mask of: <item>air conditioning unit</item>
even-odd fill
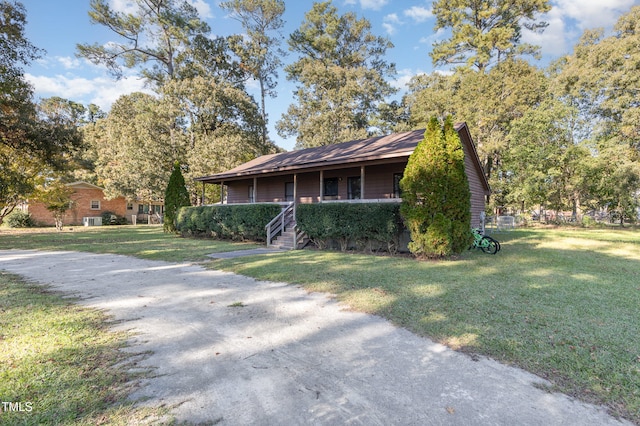
[[[83,217],[83,225],[86,226],[101,226],[102,224],[102,218],[103,217],[100,216],[96,217]]]

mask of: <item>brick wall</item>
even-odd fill
[[[105,200],[103,190],[95,188],[77,188],[71,196],[73,203],[71,209],[67,211],[63,220],[63,225],[82,225],[82,221],[83,217],[94,217],[101,216],[103,212],[109,211],[121,216],[127,215],[126,205],[126,201],[122,196],[111,200]],[[51,226],[55,224],[53,216],[42,203],[35,202],[29,204],[28,210],[32,218],[38,225]],[[92,208],[92,201],[97,201],[97,208]]]

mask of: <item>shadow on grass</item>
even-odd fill
[[[63,232],[47,229],[42,229],[8,232],[0,231],[0,243],[3,248],[10,249],[32,249],[54,251],[64,250],[97,253],[108,253],[126,255],[152,260],[160,260],[177,262],[188,261],[202,261],[208,259],[207,254],[219,252],[256,248],[262,245],[253,243],[226,241],[207,239],[182,238],[174,234],[164,233],[162,227],[156,226],[105,226],[92,228],[76,227]]]
[[[132,370],[146,354],[128,353],[121,350],[127,346],[127,333],[110,333],[108,318],[100,312],[79,307],[42,287],[27,283],[15,276],[0,272],[0,309],[3,313],[0,344],[0,400],[14,405],[5,407],[0,414],[0,424],[95,424],[107,422],[124,424],[129,419],[160,416],[164,410],[135,408],[127,396],[139,379],[148,376],[149,371],[139,368]]]
[[[261,279],[301,284],[310,291],[330,292],[353,309],[381,316],[418,334],[430,337],[455,349],[489,356],[506,363],[517,365],[548,379],[560,390],[588,401],[605,404],[615,413],[640,423],[640,342],[637,338],[640,321],[640,234],[631,232],[595,232],[596,238],[590,239],[590,231],[534,231],[513,231],[498,235],[504,249],[496,256],[475,252],[464,253],[459,260],[436,262],[332,252],[303,251],[234,260],[216,261],[213,266]]]

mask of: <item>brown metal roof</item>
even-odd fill
[[[216,183],[258,176],[318,168],[333,168],[345,165],[397,158],[408,158],[414,150],[417,145],[424,137],[424,129],[411,131],[324,146],[262,156],[245,163],[225,172],[209,176],[199,177],[194,180],[209,183]],[[479,168],[480,174],[484,177],[477,155],[465,123],[456,123],[455,127],[463,141],[474,155],[474,160]]]

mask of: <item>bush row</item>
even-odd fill
[[[331,246],[332,242],[337,242],[342,250],[353,247],[362,250],[375,250],[382,249],[393,253],[398,250],[401,233],[404,229],[403,222],[399,212],[400,204],[394,203],[364,203],[360,204],[342,203],[327,203],[323,204],[301,204],[297,206],[296,213],[298,228],[307,234],[310,239],[318,248],[323,249]]]
[[[266,237],[265,226],[282,210],[278,204],[248,204],[246,205],[227,205],[183,207],[179,210],[176,221],[176,230],[184,236],[202,236],[223,239],[264,241]]]

